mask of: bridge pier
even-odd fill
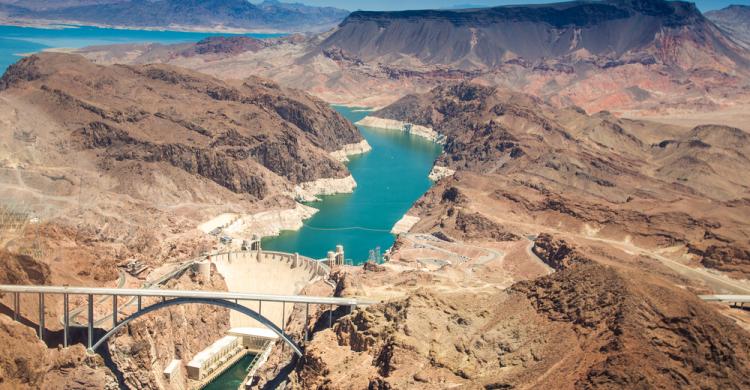
[[[94,323],[94,309],[93,294],[88,294],[88,314],[87,318],[88,324],[88,348],[90,349],[93,345],[94,331],[93,327]]]
[[[112,315],[113,325],[111,326],[116,327],[118,323],[118,306],[117,295],[113,295],[113,304],[112,302],[113,308],[113,313]]]
[[[40,292],[38,296],[39,300],[39,318],[38,327],[39,325],[38,333],[39,339],[42,340],[44,339],[44,312],[45,314],[44,305],[44,294]]]
[[[63,294],[63,326],[64,330],[63,341],[63,345],[66,349],[69,344],[69,298],[68,294]]]
[[[13,300],[14,310],[13,317],[14,321],[18,321],[19,320],[20,312],[20,297],[18,292],[17,292],[13,294]]]
[[[304,344],[306,344],[308,340],[308,329],[309,309],[309,302],[308,304],[307,302],[305,311],[304,330]]]

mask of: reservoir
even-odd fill
[[[359,156],[351,156],[348,167],[359,186],[352,193],[321,197],[321,201],[307,204],[320,210],[315,216],[305,222],[305,226],[299,231],[286,231],[277,237],[264,239],[263,246],[267,249],[301,254],[313,258],[322,258],[338,244],[344,245],[347,259],[352,259],[354,264],[360,264],[370,258],[370,250],[383,252],[393,244],[395,237],[389,231],[411,206],[431,185],[428,175],[434,161],[441,152],[439,144],[399,131],[360,127],[360,131],[372,147],[372,151]],[[60,26],[66,28],[43,28],[0,26],[0,73],[4,72],[8,66],[21,58],[20,54],[26,54],[50,48],[77,48],[94,45],[152,42],[167,44],[195,41],[211,36],[228,34],[117,29],[82,26]],[[353,123],[368,115],[368,110],[339,106],[333,107]],[[274,37],[280,34],[244,34],[258,38]]]
[[[441,152],[441,146],[429,140],[400,131],[360,127],[361,133],[372,147],[372,151],[362,155],[350,157],[348,167],[357,183],[357,187],[352,194],[343,194],[321,197],[321,201],[307,204],[321,210],[305,222],[305,226],[297,231],[286,231],[277,237],[265,239],[262,244],[265,249],[288,252],[295,252],[314,258],[322,258],[338,244],[344,245],[347,259],[352,259],[354,264],[360,264],[369,258],[370,251],[379,247],[382,253],[393,244],[396,237],[389,232],[393,226],[431,185],[428,175],[435,160]],[[337,110],[349,120],[355,122],[365,117],[369,112],[363,109],[335,106]]]
[[[230,34],[167,31],[159,30],[137,30],[104,28],[85,26],[72,26],[62,25],[55,28],[41,28],[10,26],[1,25],[0,30],[0,73],[4,73],[7,67],[20,59],[22,54],[32,53],[51,48],[80,48],[85,46],[148,42],[169,44],[198,41],[207,37],[221,35],[225,36]],[[257,38],[278,37],[282,34],[243,34]]]

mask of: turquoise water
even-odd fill
[[[226,34],[191,32],[161,31],[135,30],[103,28],[84,26],[65,26],[68,28],[52,29],[11,26],[0,26],[0,73],[4,72],[7,67],[21,58],[19,54],[35,52],[50,48],[78,48],[86,46],[146,42],[156,42],[166,44],[197,41],[210,36],[223,35],[230,35]],[[258,38],[263,38],[281,36],[278,34],[245,34]]]
[[[263,244],[264,249],[298,253],[314,258],[322,258],[339,243],[345,246],[346,256],[358,264],[368,259],[370,250],[379,246],[383,252],[393,244],[395,236],[388,232],[411,206],[431,185],[428,175],[434,161],[441,152],[440,146],[425,139],[397,131],[360,127],[362,134],[374,149],[368,153],[352,157],[348,166],[358,185],[353,193],[322,197],[322,201],[307,204],[321,210],[314,216],[305,222],[305,226],[298,231],[286,231],[277,237],[264,239]],[[368,112],[345,107],[334,107],[353,123],[366,116]]]
[[[241,384],[248,372],[249,367],[255,355],[246,355],[225,372],[220,375],[213,381],[206,386],[203,390],[226,390],[230,389],[233,390],[238,388]]]

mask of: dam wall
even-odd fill
[[[215,265],[218,272],[224,277],[229,291],[237,292],[278,295],[298,295],[304,287],[311,283],[328,277],[330,271],[326,265],[316,260],[299,255],[280,252],[264,251],[237,251],[210,255],[211,260]],[[276,324],[281,327],[283,318],[285,323],[292,311],[292,305],[273,302],[264,302],[261,306],[258,302],[247,301],[239,303],[261,314]],[[262,324],[240,313],[232,311],[230,315],[230,324],[231,328],[248,327],[264,327]]]

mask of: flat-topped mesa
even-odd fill
[[[199,73],[167,65],[123,66],[98,66],[76,55],[45,53],[26,58],[11,66],[0,81],[3,96],[33,104],[68,132],[64,138],[76,153],[94,152],[94,160],[108,172],[130,175],[128,166],[140,164],[165,174],[157,165],[170,165],[196,178],[203,177],[236,193],[243,193],[261,199],[285,186],[289,187],[322,179],[343,179],[350,176],[347,168],[329,154],[364,141],[356,128],[322,101],[298,90],[283,88],[269,81],[252,77],[239,84],[230,84]]]
[[[710,51],[707,56],[725,57],[731,61],[743,61],[747,65],[748,55],[736,55],[736,45],[732,45],[725,35],[709,22],[692,3],[660,0],[607,0],[603,1],[578,1],[537,5],[525,5],[470,9],[384,12],[361,11],[353,12],[341,24],[338,29],[320,45],[324,48],[337,48],[366,61],[378,60],[384,63],[392,63],[388,59],[398,58],[402,64],[407,56],[426,65],[449,65],[467,69],[494,67],[510,61],[541,61],[552,58],[600,56],[615,59],[638,52],[651,55],[650,61],[681,62],[660,49],[661,44],[668,41],[689,41]]]

